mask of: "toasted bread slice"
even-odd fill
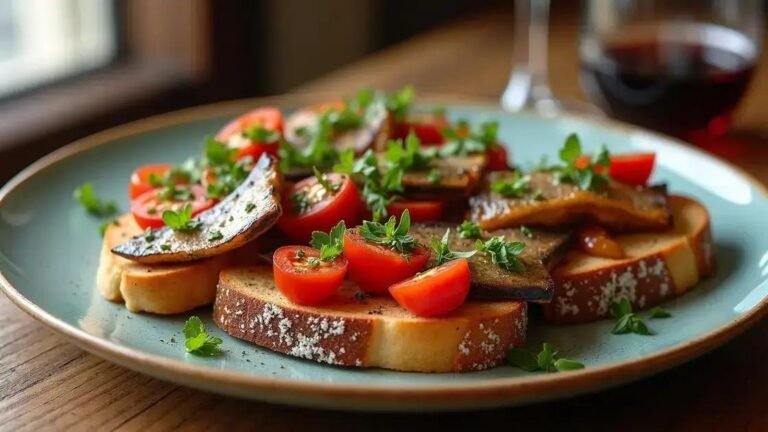
[[[574,323],[590,321],[610,317],[610,305],[625,296],[635,309],[644,309],[658,304],[669,298],[681,295],[695,285],[701,278],[711,274],[715,266],[708,211],[703,205],[688,198],[670,195],[669,200],[674,219],[674,227],[663,233],[648,233],[616,236],[616,240],[623,246],[627,258],[619,260],[594,257],[575,251],[569,253],[562,264],[554,270],[555,292],[551,303],[542,306],[547,320],[557,323]]]
[[[117,256],[110,251],[113,247],[142,232],[130,213],[119,217],[117,225],[111,223],[105,232],[97,275],[97,288],[102,295],[110,301],[125,302],[126,308],[133,312],[148,312],[160,314],[172,314],[185,312],[201,306],[210,304],[214,301],[219,272],[226,264],[256,259],[250,246],[210,258],[179,264],[142,264]]]
[[[364,297],[353,284],[346,282],[338,294],[321,306],[313,307],[296,305],[287,300],[274,285],[271,266],[255,266],[239,268],[228,268],[221,272],[214,310],[214,322],[230,335],[285,354],[340,366],[373,367],[416,372],[455,372],[486,369],[503,363],[508,348],[524,344],[527,319],[527,305],[521,301],[469,302],[449,315],[436,318],[419,318],[400,307],[390,297]]]

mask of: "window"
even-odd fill
[[[117,48],[113,2],[102,0],[1,0],[0,5],[0,97],[35,87],[59,79],[106,65],[116,56]]]

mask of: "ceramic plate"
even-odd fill
[[[95,292],[94,283],[101,240],[98,233],[99,221],[87,215],[72,197],[72,191],[86,181],[93,181],[99,194],[127,206],[127,179],[134,168],[145,163],[178,162],[200,152],[204,136],[213,134],[229,118],[259,104],[277,104],[289,110],[308,101],[299,97],[237,102],[188,110],[133,123],[81,140],[42,159],[17,176],[0,191],[0,287],[22,309],[88,351],[129,368],[163,379],[220,393],[275,402],[340,409],[410,410],[461,409],[528,403],[602,389],[652,374],[690,359],[725,342],[755,322],[767,308],[768,236],[764,222],[768,209],[766,194],[756,182],[722,161],[664,137],[614,123],[596,122],[575,118],[545,119],[526,114],[512,115],[486,104],[454,103],[447,106],[451,118],[498,119],[502,141],[507,142],[517,164],[530,167],[544,153],[554,160],[566,134],[578,131],[588,151],[594,153],[603,142],[614,152],[655,151],[659,157],[653,180],[668,182],[671,192],[698,197],[711,211],[719,268],[717,274],[686,295],[665,305],[674,315],[672,319],[652,321],[656,336],[611,335],[612,321],[561,327],[532,322],[528,346],[538,348],[543,341],[552,342],[567,357],[581,360],[588,367],[581,371],[551,374],[529,373],[509,367],[462,374],[422,374],[336,368],[274,353],[224,335],[211,323],[209,310],[197,310],[213,333],[223,337],[227,355],[209,360],[185,354],[181,329],[186,316],[166,317],[128,313],[122,305],[107,302]]]

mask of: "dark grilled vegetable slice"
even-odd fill
[[[143,234],[113,248],[111,252],[128,259],[143,263],[160,263],[183,262],[218,255],[239,247],[259,236],[275,224],[281,213],[279,183],[279,176],[277,170],[277,159],[263,154],[243,183],[230,195],[210,209],[199,214],[194,220],[200,222],[194,224],[195,228],[184,231],[175,231],[167,226]]]
[[[444,199],[465,197],[471,194],[480,182],[483,169],[486,163],[485,155],[472,155],[470,156],[452,156],[433,159],[427,169],[405,172],[402,180],[405,196],[412,199]]]
[[[554,284],[549,272],[564,256],[568,246],[569,234],[534,230],[532,234],[522,232],[518,229],[503,229],[491,231],[482,231],[480,240],[487,240],[501,235],[508,242],[523,242],[527,246],[518,257],[526,269],[518,273],[509,271],[492,262],[485,253],[477,253],[468,259],[471,275],[471,287],[469,297],[479,299],[493,299],[518,300],[534,302],[549,302],[553,296]],[[461,238],[458,234],[457,225],[442,223],[438,224],[413,224],[410,233],[419,241],[428,245],[432,238],[441,238],[448,228],[454,234],[450,236],[449,249],[453,251],[470,251],[475,249],[476,239]]]
[[[519,196],[506,196],[502,193],[489,191],[470,198],[471,215],[474,222],[484,229],[494,229],[524,225],[555,227],[583,223],[596,223],[612,231],[633,231],[664,230],[671,226],[671,213],[668,206],[666,189],[664,185],[649,187],[634,187],[611,181],[599,192],[584,190],[573,184],[558,181],[556,174],[547,172],[530,173],[527,190]],[[490,183],[494,184],[512,177],[510,171],[490,177]]]

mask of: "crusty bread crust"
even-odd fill
[[[221,271],[214,309],[214,322],[230,335],[285,354],[340,366],[373,367],[416,372],[456,372],[487,369],[503,363],[508,348],[524,344],[528,306],[521,302],[470,302],[450,315],[431,319],[415,317],[397,305],[391,298],[362,296],[351,283],[345,283],[338,295],[319,307],[299,306],[288,301],[274,285],[271,266],[239,267]]]
[[[609,317],[611,304],[623,297],[627,298],[635,309],[643,309],[657,305],[670,298],[681,295],[697,284],[700,279],[711,274],[715,266],[708,211],[704,206],[688,198],[672,195],[669,201],[674,217],[674,227],[667,232],[624,235],[615,238],[623,246],[628,258],[619,260],[592,257],[577,251],[570,252],[563,263],[554,271],[555,293],[552,302],[542,306],[546,320],[561,324],[587,322]]]

